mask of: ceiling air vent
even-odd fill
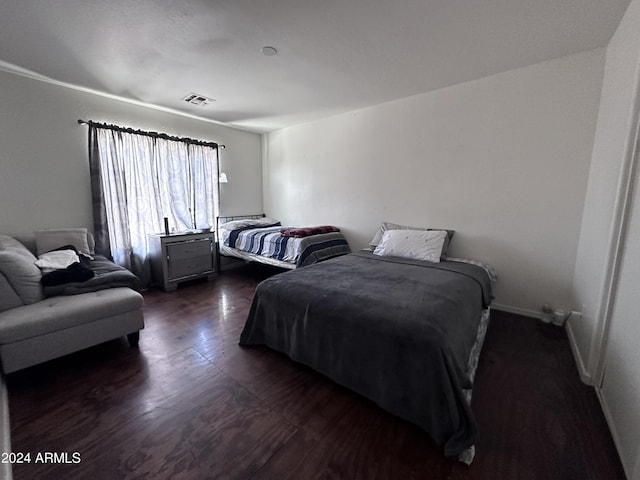
[[[191,93],[189,95],[185,96],[182,100],[188,103],[199,106],[205,106],[216,101],[213,99],[199,94]]]

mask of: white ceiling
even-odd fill
[[[268,131],[482,77],[574,53],[607,45],[630,0],[199,0],[0,0],[0,67],[179,111],[255,131]],[[180,100],[193,92],[217,99],[208,107],[192,106]],[[264,45],[276,46],[279,55],[269,57],[261,54]]]

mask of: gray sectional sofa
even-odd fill
[[[63,295],[45,296],[45,289],[41,286],[42,271],[35,264],[37,257],[22,243],[10,236],[0,234],[0,359],[2,372],[6,374],[126,335],[133,346],[137,346],[140,330],[144,328],[142,295],[124,283],[116,281],[110,285],[96,281],[107,277],[97,274],[91,285],[96,284],[94,291],[75,288]],[[133,275],[113,264],[114,269],[122,269],[124,274]],[[111,263],[102,258],[102,265]]]

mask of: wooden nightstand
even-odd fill
[[[167,291],[175,290],[179,282],[201,277],[213,278],[217,273],[217,246],[214,232],[207,231],[194,233],[190,232],[184,232],[172,234],[148,234],[147,238],[151,260],[153,283]]]

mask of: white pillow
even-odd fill
[[[41,254],[35,264],[45,273],[60,269],[64,269],[75,263],[79,263],[79,258],[75,251],[71,250],[59,250]]]
[[[455,233],[455,230],[438,228],[419,227],[415,227],[397,224],[389,222],[383,222],[381,226],[371,241],[369,242],[371,251],[375,249],[380,242],[385,231],[392,230],[426,230],[430,231],[443,230],[447,232],[447,236],[444,243],[441,259],[447,255],[449,245]]]
[[[267,217],[256,219],[243,219],[231,221],[221,224],[220,229],[230,231],[234,230],[247,227],[254,227],[258,228],[270,225],[280,225],[279,221],[275,219]]]
[[[80,252],[89,255],[92,253],[88,243],[88,233],[86,228],[67,228],[63,229],[55,229],[34,231],[35,235],[37,255],[55,250],[67,245],[72,245]]]
[[[373,238],[369,243],[372,250],[374,250],[381,241],[383,235],[386,231],[391,230],[428,230],[424,228],[413,227],[396,224],[389,222],[383,222],[381,226],[376,233]]]
[[[386,230],[383,235],[380,242],[373,253],[382,256],[396,256],[406,258],[428,261],[438,263],[440,260],[447,232],[442,230],[434,231],[408,230]]]

